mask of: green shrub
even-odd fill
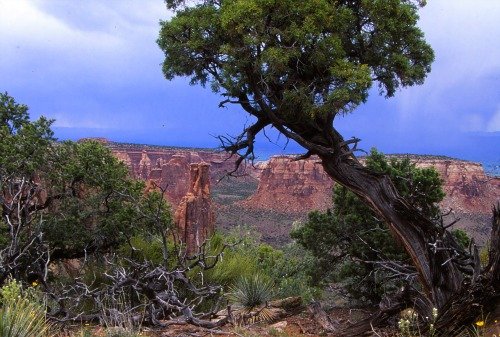
[[[341,283],[352,298],[369,303],[378,304],[384,295],[397,290],[405,280],[400,276],[382,267],[377,261],[396,261],[401,264],[410,264],[411,260],[400,243],[396,242],[384,221],[357,196],[344,187],[336,185],[333,194],[333,209],[326,212],[311,212],[303,226],[293,230],[291,236],[315,257],[313,273],[311,275],[318,284],[326,284],[332,282]],[[388,158],[373,148],[370,155],[366,157],[366,167],[375,172],[388,175],[401,196],[419,210],[425,216],[431,219],[438,219],[440,212],[438,203],[443,199],[442,181],[434,168],[419,168],[408,158]],[[467,238],[464,232],[457,232],[459,242],[464,244]]]
[[[290,244],[285,246],[280,249],[276,249],[267,245],[261,244],[258,249],[259,253],[259,266],[260,270],[271,278],[275,285],[275,295],[279,298],[284,298],[292,296],[301,296],[304,302],[308,302],[319,299],[322,293],[320,288],[313,286],[313,280],[311,276],[314,265],[313,256],[307,251],[297,244]]]
[[[205,277],[209,282],[226,286],[233,286],[240,278],[248,277],[256,273],[258,269],[256,258],[239,251],[227,251],[224,255],[221,261],[211,270],[206,273]]]
[[[22,293],[22,288],[21,283],[15,280],[16,279],[11,279],[4,285],[0,288],[0,302],[3,306],[4,305],[10,302],[16,301],[17,299],[21,297]]]
[[[455,229],[451,231],[451,232],[457,242],[465,249],[467,249],[468,248],[471,241],[471,239],[467,233],[467,232],[461,229]]]
[[[297,244],[291,244],[279,249],[258,241],[259,236],[247,229],[238,228],[224,238],[219,234],[215,234],[209,243],[214,252],[219,250],[225,242],[240,243],[232,247],[227,248],[221,260],[213,269],[206,272],[204,276],[204,282],[222,285],[226,288],[234,287],[243,278],[249,279],[254,275],[258,273],[270,280],[274,286],[273,293],[276,297],[281,298],[293,296],[300,296],[306,301],[319,298],[321,294],[321,289],[311,286],[312,282],[310,275],[313,263],[311,254]],[[193,274],[198,271],[192,270]]]
[[[257,306],[262,305],[269,301],[273,295],[273,284],[271,280],[265,276],[260,274],[256,274],[251,277],[243,277],[237,282],[235,286],[231,287],[230,300],[234,303],[240,305],[246,309],[251,309]]]
[[[131,238],[129,243],[122,245],[119,250],[120,255],[123,256],[132,257],[136,260],[146,260],[151,262],[154,264],[162,264],[163,262],[162,239],[158,236],[135,235]],[[168,249],[172,259],[172,261],[175,257],[173,243],[169,242]]]
[[[2,306],[0,309],[0,336],[5,337],[39,337],[50,336],[50,324],[47,323],[44,306],[30,298],[31,296],[23,292],[19,282],[12,280],[3,286],[0,291]]]

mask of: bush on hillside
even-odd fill
[[[406,282],[412,282],[416,277],[416,273],[409,257],[400,244],[396,242],[382,219],[366,205],[354,194],[338,184],[334,187],[333,202],[333,209],[325,212],[311,212],[303,225],[292,231],[291,237],[313,255],[315,268],[311,275],[315,283],[319,284],[333,282],[340,282],[352,297],[361,301],[378,304],[385,293],[393,292]],[[399,193],[422,212],[427,217],[440,222],[440,210],[438,204],[444,197],[441,180],[435,168],[419,168],[408,158],[388,158],[374,149],[366,159],[366,166],[373,171],[389,175]],[[460,243],[467,244],[469,239],[464,231],[455,231],[455,236]]]

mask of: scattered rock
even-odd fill
[[[285,331],[284,330],[287,326],[288,325],[287,321],[282,321],[273,324],[269,326],[271,329],[275,329],[277,331],[281,333]]]

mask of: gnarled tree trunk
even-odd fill
[[[369,319],[358,323],[345,333],[349,336],[359,335],[384,322],[390,316],[409,306],[414,306],[422,317],[431,317],[432,308],[437,308],[439,314],[436,326],[440,336],[451,336],[472,322],[481,315],[485,315],[498,305],[500,290],[500,223],[499,206],[495,207],[490,252],[490,262],[486,268],[481,270],[477,250],[474,246],[469,253],[459,246],[451,234],[442,227],[423,217],[419,211],[405,200],[399,196],[389,177],[374,172],[364,167],[349,153],[347,148],[339,146],[335,154],[319,154],[325,171],[337,182],[346,187],[366,202],[385,220],[396,239],[402,243],[417,269],[423,292],[412,290],[404,295],[398,294],[391,305],[381,309]]]

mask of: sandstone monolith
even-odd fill
[[[213,234],[215,221],[210,194],[210,178],[209,171],[210,165],[203,162],[190,165],[190,177],[189,190],[181,200],[174,216],[174,222],[177,230],[178,238],[185,246],[188,254],[194,253],[201,244]]]

